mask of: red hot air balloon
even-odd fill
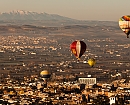
[[[74,41],[70,46],[70,48],[72,52],[76,57],[79,61],[80,59],[80,58],[84,53],[85,52],[87,47],[85,43],[82,41]]]

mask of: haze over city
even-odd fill
[[[83,0],[37,0],[39,1],[33,0],[1,0],[0,3],[0,8],[1,6],[0,12],[9,12],[15,10],[20,10],[38,12],[44,12],[50,14],[57,14],[63,16],[80,20],[92,20],[109,21],[118,21],[121,16],[124,15],[129,15],[129,9],[128,9],[130,2],[130,0],[124,0],[126,1],[120,0]]]

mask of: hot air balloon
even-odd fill
[[[130,16],[125,15],[127,16],[122,16],[119,20],[119,26],[122,30],[127,36],[127,38],[129,38],[130,30]]]
[[[43,70],[43,72],[42,70],[40,74],[42,78],[42,79],[46,80],[46,79],[50,78],[51,75],[50,74],[47,70]]]
[[[88,60],[89,67],[90,66],[92,67],[96,64],[96,60],[92,58]]]
[[[85,43],[82,41],[77,40],[77,41],[72,42],[70,46],[70,48],[72,52],[76,57],[79,61],[80,59],[80,58],[84,53],[86,51],[86,47],[87,47]]]

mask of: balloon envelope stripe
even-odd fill
[[[77,41],[76,45],[77,57],[77,58],[81,58],[80,57],[81,46],[80,41]]]
[[[50,78],[50,75],[41,75],[42,78]]]
[[[75,56],[77,56],[76,45],[77,41],[74,41],[70,46],[70,48],[72,52]]]
[[[80,41],[81,47],[81,49],[79,57],[80,58],[86,50],[86,44],[82,41]]]

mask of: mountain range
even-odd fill
[[[16,10],[18,11],[5,12],[0,14],[0,20],[76,20],[74,19],[73,19],[66,17],[55,14],[41,13],[34,12],[21,10]]]
[[[109,21],[110,22],[106,21],[96,21],[92,20],[94,21],[85,20],[87,21],[83,20],[78,20],[55,14],[50,14],[43,12],[45,13],[41,13],[29,11],[19,10],[15,10],[15,11],[0,13],[0,25],[26,25],[43,26],[57,26],[62,27],[60,26],[75,25],[86,25],[93,26],[98,25],[103,26],[105,25],[110,26],[114,26],[116,25],[117,27],[117,22]]]

